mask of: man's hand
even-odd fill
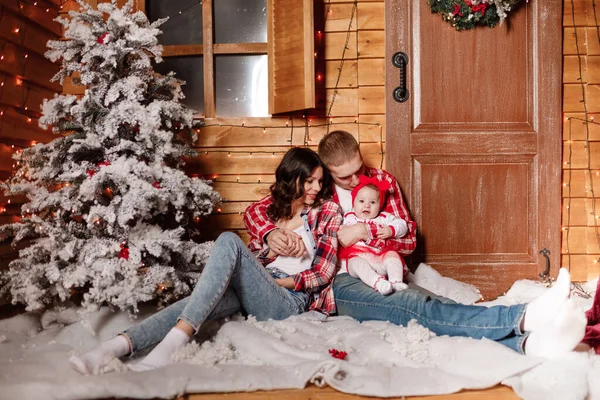
[[[365,224],[360,223],[350,226],[341,226],[337,233],[338,240],[343,247],[348,247],[353,245],[361,240],[368,240],[368,232]]]
[[[392,237],[393,231],[392,233],[392,228],[388,226],[378,226],[377,234],[377,238],[380,239],[387,239],[391,237]]]
[[[277,255],[296,257],[300,257],[304,255],[306,251],[304,243],[301,236],[290,230],[278,228],[272,231],[267,235],[266,240],[267,244],[273,253]]]
[[[286,288],[287,289],[293,289],[295,288],[294,279],[293,277],[287,277],[285,278],[275,279],[276,283],[282,287]]]

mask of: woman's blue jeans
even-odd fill
[[[200,277],[191,295],[169,306],[121,333],[130,341],[131,354],[160,342],[179,320],[187,321],[196,331],[205,320],[222,318],[243,310],[261,320],[273,319],[279,320],[304,312],[308,306],[308,298],[304,293],[292,291],[279,286],[237,235],[227,232],[220,235],[216,242]]]
[[[525,304],[510,306],[495,306],[491,307],[463,305],[442,297],[430,296],[410,288],[384,296],[369,287],[358,279],[352,277],[346,273],[337,275],[334,281],[333,288],[338,315],[347,315],[360,321],[373,320],[389,321],[395,324],[405,326],[413,319],[422,325],[438,335],[458,336],[469,337],[477,339],[485,338],[496,341],[524,355],[523,346],[528,334],[523,332],[520,327],[526,308]]]

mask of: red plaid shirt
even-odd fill
[[[369,167],[365,167],[365,175],[369,177],[374,177],[380,180],[389,182],[391,187],[390,191],[388,191],[384,211],[404,220],[407,224],[408,231],[402,238],[376,239],[377,227],[375,224],[366,224],[369,240],[365,241],[367,245],[381,249],[386,248],[386,243],[388,249],[397,251],[400,255],[407,256],[413,253],[416,246],[416,222],[412,221],[407,208],[403,200],[401,191],[397,181],[394,176],[385,171]],[[340,203],[335,190],[333,199],[336,203]]]
[[[311,305],[309,309],[315,309],[328,314],[333,313],[336,309],[331,284],[337,271],[337,250],[338,246],[337,235],[342,219],[341,208],[337,203],[328,200],[318,207],[306,207],[302,212],[307,214],[307,219],[316,244],[316,249],[311,269],[306,270],[294,276],[295,291],[303,291],[319,295]],[[265,266],[275,259],[266,257],[270,250],[264,239],[266,234],[277,228],[267,215],[267,208],[272,202],[272,196],[268,196],[248,207],[244,215],[244,222],[251,238],[249,248]]]

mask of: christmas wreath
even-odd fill
[[[508,14],[521,0],[427,0],[432,12],[441,14],[443,19],[452,24],[458,31],[474,29],[477,26],[484,26],[493,27],[502,23],[506,19]]]

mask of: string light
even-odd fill
[[[594,216],[593,221],[597,245],[600,249],[600,237],[598,223],[599,216],[596,213],[594,183],[591,174],[591,155],[589,143],[590,143],[590,124],[595,124],[593,116],[589,116],[585,85],[583,81],[583,66],[582,57],[579,46],[579,38],[577,30],[575,28],[573,34],[575,41],[575,46],[577,54],[578,68],[579,75],[578,80],[581,88],[584,118],[568,117],[564,119],[569,122],[568,129],[569,134],[567,144],[569,144],[569,165],[572,165],[572,120],[577,120],[582,121],[585,126],[584,148],[586,152],[587,162],[585,169],[588,173],[585,180],[589,183],[586,188],[591,196],[591,210],[590,214]],[[567,254],[567,266],[570,271],[571,268],[571,252],[569,246],[569,231],[567,228],[565,236],[565,254]],[[569,188],[567,192],[568,206],[571,202],[571,191],[572,169],[568,167],[568,172],[567,176],[568,182],[564,185]],[[573,27],[576,27],[574,1],[570,0]],[[567,218],[566,225],[570,226],[570,208],[567,214]],[[598,22],[595,10],[595,2],[593,2],[594,10],[594,17],[597,28]],[[600,44],[600,31],[598,31],[598,40]],[[597,263],[598,259],[594,259],[594,263]],[[595,175],[599,175],[598,170]]]

